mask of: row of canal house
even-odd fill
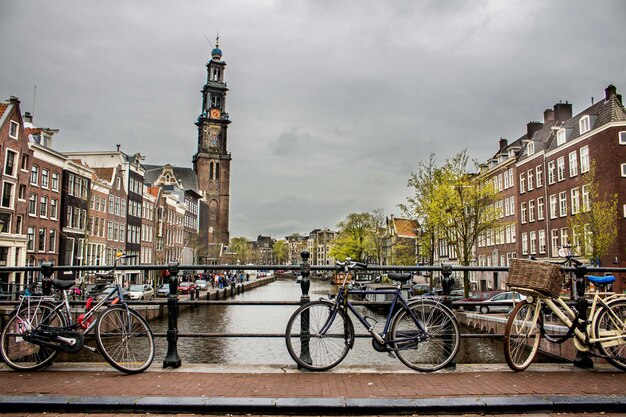
[[[19,99],[12,97],[4,102],[0,102],[0,157],[2,197],[0,201],[0,266],[35,266],[43,262],[52,262],[56,265],[111,265],[118,251],[137,256],[128,263],[139,265],[165,264],[173,259],[185,264],[198,263],[199,248],[202,244],[198,232],[201,221],[202,202],[194,172],[189,169],[144,164],[141,154],[128,155],[118,149],[110,152],[59,152],[53,149],[53,139],[58,130],[36,127],[30,114],[21,115]],[[3,292],[13,292],[16,288],[40,279],[39,273],[0,272],[0,284]],[[158,282],[161,275],[156,271],[143,271],[139,270],[127,270],[121,278],[127,283]],[[63,278],[74,277],[80,282],[93,280],[93,274],[69,272]]]
[[[618,237],[609,252],[596,261],[600,266],[626,267],[626,112],[620,96],[613,85],[609,85],[601,99],[573,116],[572,103],[558,103],[544,112],[543,122],[529,122],[524,135],[511,143],[500,138],[499,148],[492,158],[481,166],[480,179],[493,182],[499,192],[496,204],[500,212],[501,221],[499,227],[480,237],[475,251],[478,266],[508,266],[511,258],[527,258],[531,256],[541,260],[555,261],[560,260],[558,252],[561,247],[570,246],[579,259],[589,262],[589,257],[582,253],[582,240],[590,238],[590,227],[573,230],[567,224],[572,215],[590,209],[590,185],[583,180],[583,174],[589,172],[595,160],[595,178],[599,185],[599,196],[618,194],[618,211],[614,214],[618,228]],[[475,273],[472,279],[475,289],[506,289],[507,274],[502,272]],[[614,289],[620,292],[626,290],[626,275],[618,274]]]

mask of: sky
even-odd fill
[[[59,129],[52,146],[59,151],[113,151],[119,143],[124,153],[145,155],[145,163],[192,167],[191,159],[197,148],[197,117],[201,111],[201,90],[207,79],[206,68],[217,33],[226,68],[229,149],[232,154],[230,236],[256,239],[259,234],[279,239],[293,233],[308,233],[317,228],[333,228],[349,214],[383,209],[386,215],[403,215],[398,207],[412,194],[406,183],[419,164],[433,154],[439,163],[465,149],[472,160],[483,162],[496,153],[501,136],[512,141],[524,135],[529,121],[543,121],[543,111],[560,101],[572,103],[574,115],[604,96],[604,88],[613,83],[621,94],[626,93],[626,1],[532,0],[519,1],[441,0],[422,1],[320,0],[190,0],[94,1],[0,0],[0,100],[19,96],[22,110],[32,112],[35,126]]]

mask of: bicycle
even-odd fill
[[[100,353],[108,363],[118,370],[130,374],[139,373],[150,367],[155,355],[154,336],[147,321],[127,304],[124,298],[122,286],[117,282],[114,289],[100,301],[95,304],[92,297],[87,299],[85,310],[74,322],[69,301],[70,297],[69,290],[75,285],[75,281],[52,279],[51,286],[57,290],[55,296],[24,296],[20,298],[20,304],[10,316],[0,336],[0,354],[8,366],[19,371],[32,371],[49,366],[60,352],[77,353],[84,348],[96,353]],[[137,255],[121,255],[116,257],[111,271],[95,274],[100,279],[115,279],[118,261]],[[97,348],[85,344],[85,336],[94,331]]]
[[[396,357],[408,367],[418,371],[430,372],[438,370],[450,364],[458,351],[460,343],[459,324],[452,311],[438,301],[421,298],[407,300],[402,296],[400,288],[402,284],[412,279],[412,274],[388,273],[389,278],[399,283],[396,288],[379,290],[351,289],[346,286],[350,271],[357,269],[365,269],[368,265],[350,261],[349,257],[345,262],[337,262],[337,269],[343,271],[345,275],[337,295],[331,299],[322,298],[308,303],[298,308],[289,319],[285,335],[287,348],[291,357],[300,366],[311,371],[324,371],[332,368],[340,363],[354,346],[355,336],[354,326],[348,312],[352,313],[371,335],[373,348],[379,352],[386,352],[392,357]],[[363,296],[368,294],[387,294],[393,297],[383,330],[380,334],[374,329],[376,320],[361,315],[349,300],[349,295],[359,295]]]
[[[513,289],[527,295],[526,300],[517,303],[508,317],[504,335],[504,351],[506,362],[513,371],[522,371],[530,365],[538,351],[542,337],[552,343],[562,343],[571,338],[577,350],[605,359],[618,369],[626,370],[626,296],[607,291],[606,287],[615,281],[615,276],[586,276],[587,280],[593,284],[595,288],[591,294],[591,307],[584,295],[585,266],[568,253],[566,261],[577,266],[576,276],[580,278],[582,297],[574,290],[577,303],[576,307],[569,305],[558,296],[564,280],[562,268],[558,265],[528,260],[513,259],[510,268],[508,285]],[[546,313],[553,313],[568,330],[564,334],[549,334]]]

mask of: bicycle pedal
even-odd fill
[[[397,357],[395,353],[390,351],[389,350],[388,355],[389,357],[393,359],[396,359]]]

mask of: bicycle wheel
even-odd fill
[[[50,365],[59,352],[55,349],[26,341],[23,336],[27,329],[35,329],[40,325],[44,325],[54,327],[66,327],[66,322],[65,317],[59,312],[55,310],[53,305],[49,304],[39,304],[22,308],[11,316],[6,325],[2,331],[1,338],[0,352],[3,359],[8,366],[19,371],[33,371]]]
[[[541,329],[543,322],[541,312],[541,308],[537,306],[537,302],[529,303],[526,299],[517,303],[509,315],[505,328],[504,339],[504,353],[506,361],[510,368],[515,371],[522,371],[528,367],[532,362],[538,350],[541,339]]]
[[[594,338],[608,337],[621,335],[623,337],[619,340],[614,340],[599,342],[596,344],[599,351],[605,356],[606,360],[614,366],[622,370],[626,370],[626,339],[623,338],[626,333],[626,300],[616,300],[609,303],[607,308],[603,308],[599,310],[596,316],[594,328],[595,333]]]
[[[155,355],[154,337],[146,320],[135,311],[122,306],[109,307],[97,321],[95,334],[100,353],[112,366],[121,371],[130,374],[142,372],[150,366]]]
[[[442,304],[429,300],[422,299],[409,304],[410,311],[426,330],[426,339],[421,341],[415,339],[424,333],[418,328],[409,311],[404,308],[398,311],[393,319],[390,334],[389,342],[393,347],[398,358],[408,367],[418,371],[429,372],[435,371],[444,367],[452,361],[458,352],[460,341],[459,325],[453,313]]]
[[[292,359],[300,366],[313,371],[322,371],[330,369],[340,363],[346,356],[354,341],[354,330],[352,322],[344,310],[337,309],[333,318],[333,304],[326,301],[314,301],[304,305],[297,309],[288,321],[285,335],[287,348]],[[328,328],[322,335],[321,332],[324,328]]]

